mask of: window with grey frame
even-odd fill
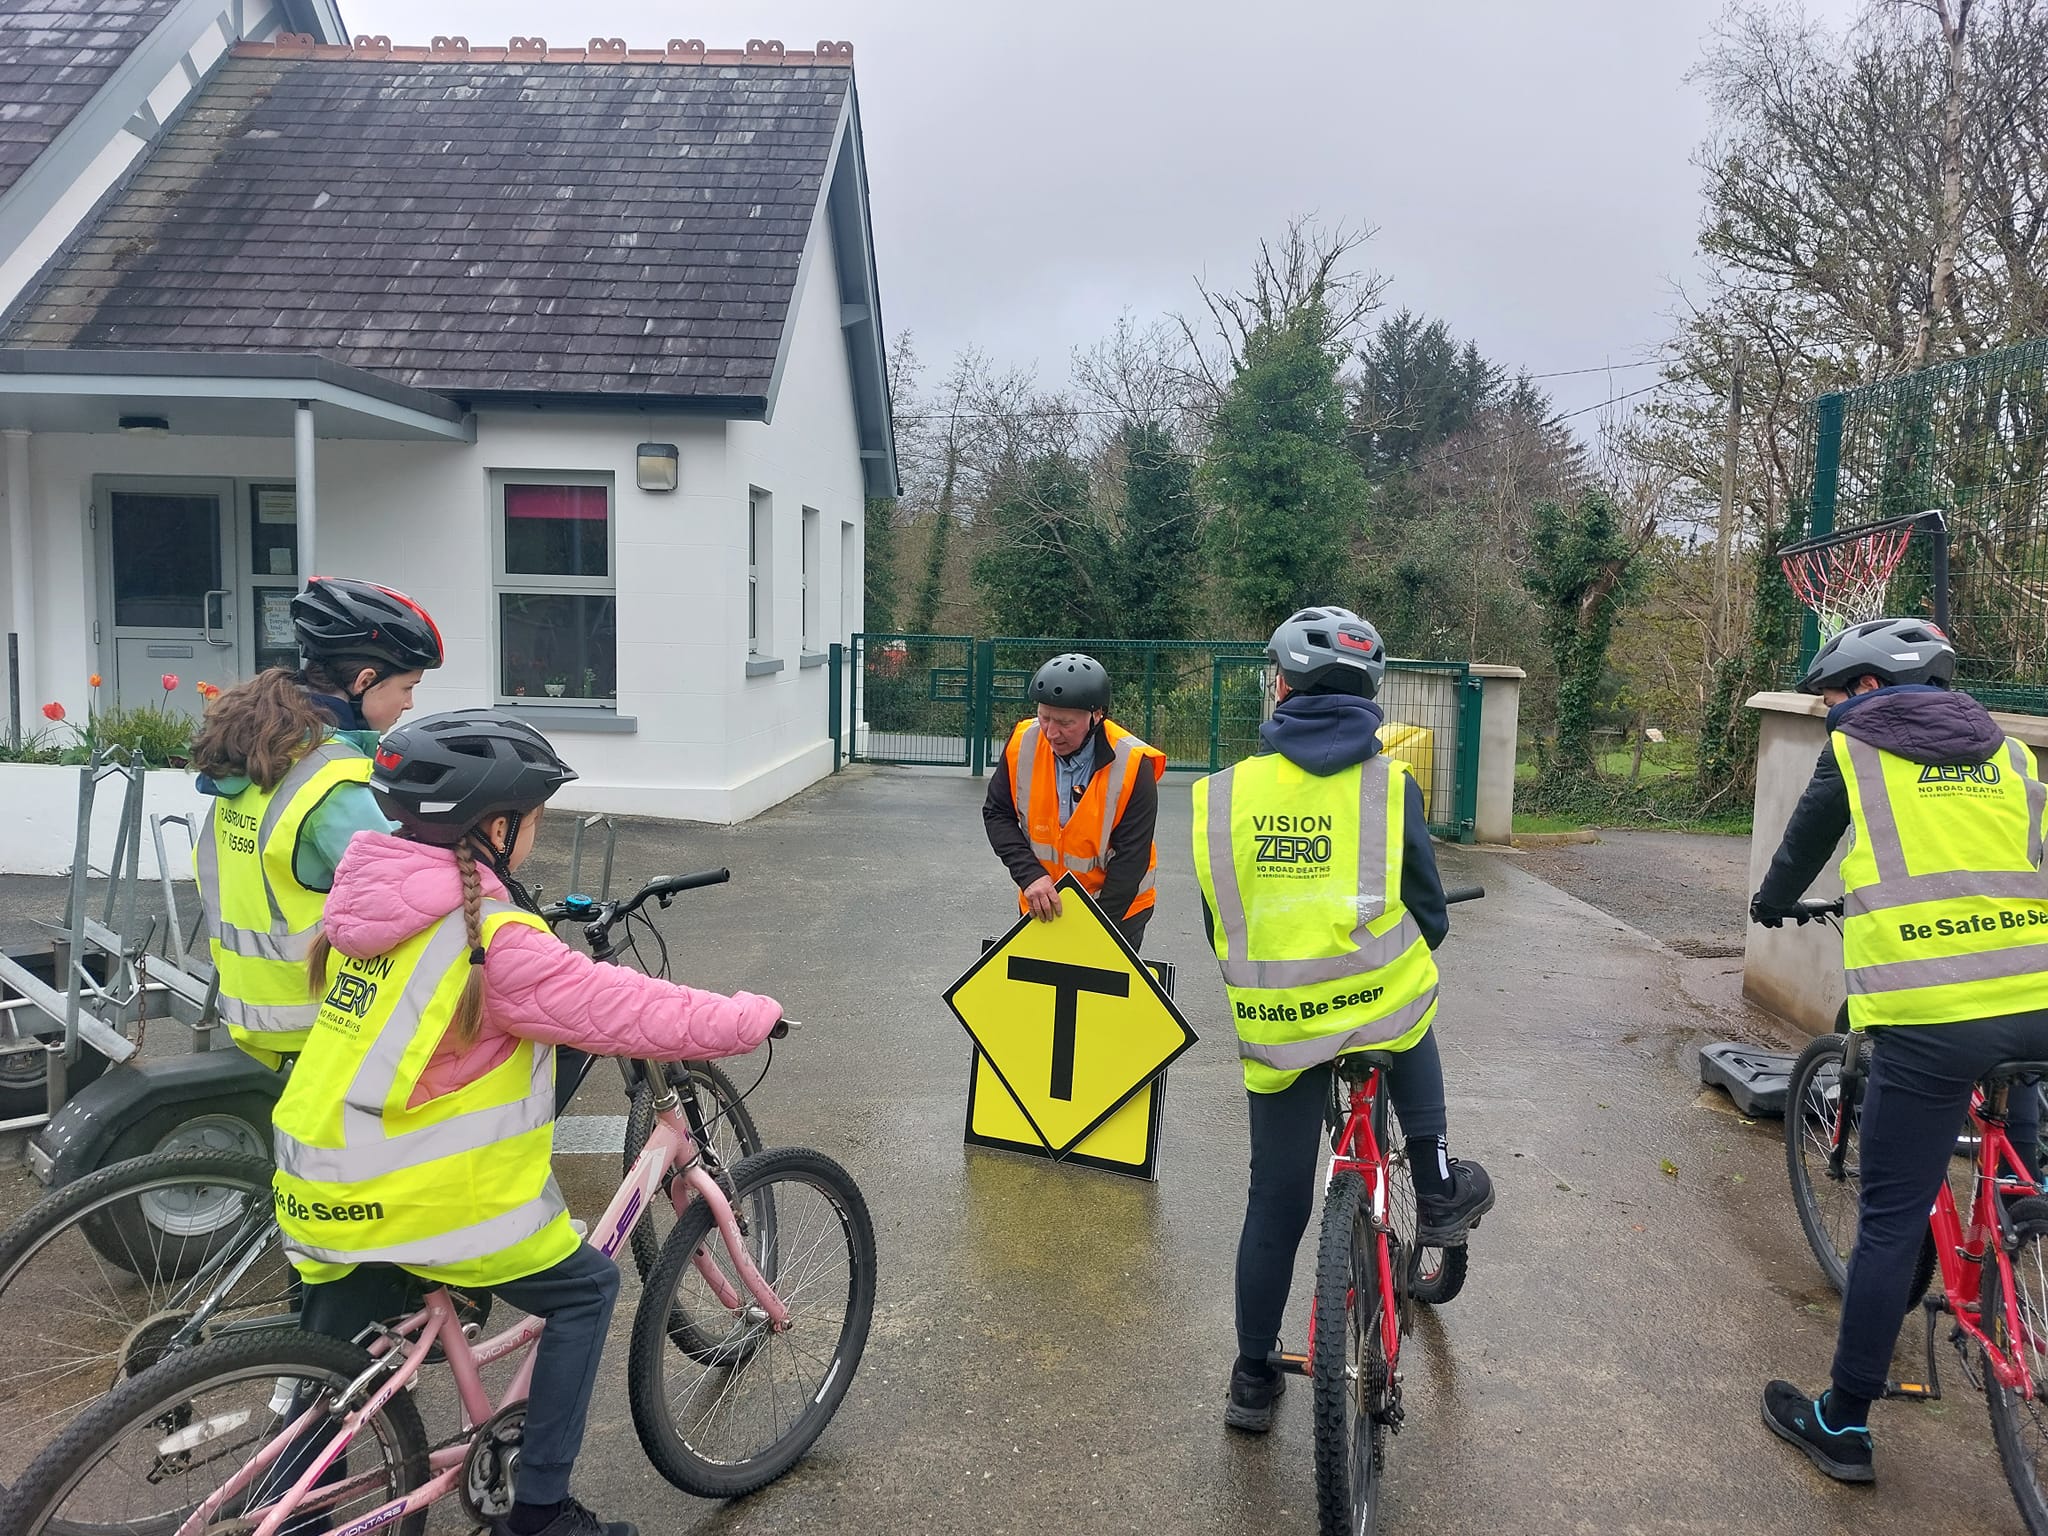
[[[617,685],[616,562],[612,485],[608,476],[537,472],[502,472],[493,476],[498,697],[503,701],[558,700],[569,706],[615,708]]]
[[[802,512],[801,539],[801,650],[806,656],[821,651],[820,600],[821,571],[820,566],[820,514],[815,508],[803,507]]]
[[[750,657],[769,657],[773,655],[772,628],[772,558],[773,544],[772,499],[768,493],[756,487],[749,490],[748,521],[748,652]]]

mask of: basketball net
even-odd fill
[[[1802,549],[1781,555],[1781,566],[1793,594],[1817,615],[1822,644],[1849,627],[1885,616],[1890,579],[1907,546],[1914,527],[1908,522],[1901,526],[1876,528],[1867,534],[1816,548]]]

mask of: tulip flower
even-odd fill
[[[65,720],[66,712],[61,702],[53,701],[42,706],[42,714],[52,722]]]
[[[167,693],[175,690],[179,685],[180,679],[176,674],[166,673],[161,676],[160,680],[163,690]]]
[[[88,682],[91,688],[98,689],[102,684],[102,676],[98,673],[94,673],[89,676]]]

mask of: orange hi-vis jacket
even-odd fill
[[[1130,801],[1137,773],[1149,771],[1157,782],[1166,772],[1165,755],[1106,718],[1101,726],[1115,756],[1109,766],[1095,773],[1063,826],[1059,816],[1056,758],[1035,717],[1018,722],[1005,751],[1005,764],[1018,821],[1045,870],[1056,880],[1071,873],[1092,898],[1100,895],[1107,877],[1111,836]],[[1153,908],[1156,901],[1156,845],[1147,849],[1147,872],[1126,912],[1106,914],[1115,921]],[[1019,891],[1020,912],[1029,906]]]

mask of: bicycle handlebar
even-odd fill
[[[557,902],[544,905],[539,914],[550,926],[566,920],[580,923],[588,933],[605,934],[619,922],[631,916],[649,900],[657,900],[665,907],[676,893],[727,882],[730,878],[730,869],[721,868],[687,875],[663,877],[649,882],[631,897],[624,900],[601,903],[574,892]]]
[[[1484,887],[1479,885],[1473,885],[1447,889],[1444,893],[1444,899],[1447,905],[1482,899],[1486,893]]]

